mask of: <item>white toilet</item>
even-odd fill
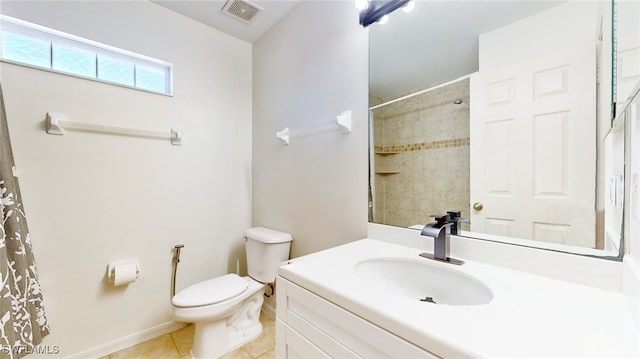
[[[195,323],[195,333],[191,356],[196,359],[210,359],[217,358],[239,347],[260,335],[262,331],[262,326],[259,320],[260,312],[264,299],[265,284],[274,282],[278,266],[288,259],[292,238],[290,234],[261,227],[247,229],[244,234],[248,273],[248,277],[240,277],[235,274],[228,274],[198,283],[188,287],[176,294],[172,300],[172,317],[177,321]]]

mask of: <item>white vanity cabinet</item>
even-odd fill
[[[276,311],[277,315],[276,324],[276,358],[409,358],[439,358],[434,355],[355,315],[282,277],[278,277],[276,288]]]

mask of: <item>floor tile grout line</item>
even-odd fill
[[[172,331],[174,332],[170,332],[169,335],[171,339],[178,357],[181,358],[182,358],[182,354],[180,352],[177,344],[175,339],[173,335],[176,331]]]

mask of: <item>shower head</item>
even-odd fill
[[[465,99],[457,99],[453,101],[454,104],[459,105],[464,103],[465,104],[470,105],[470,104],[469,100]]]

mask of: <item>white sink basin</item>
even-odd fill
[[[442,267],[449,264],[436,265],[427,259],[423,261],[397,258],[374,258],[357,263],[354,267],[355,274],[368,283],[382,291],[388,292],[408,299],[425,301],[425,305],[434,305],[430,303],[441,305],[477,305],[489,303],[493,297],[491,290],[482,282],[471,276],[454,269],[449,269]]]

